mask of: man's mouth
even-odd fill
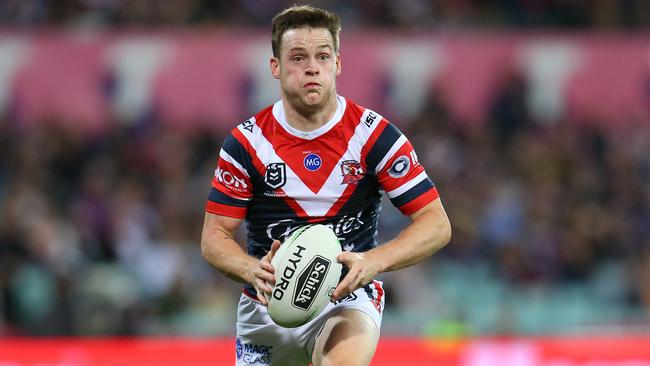
[[[320,84],[315,82],[309,82],[311,83],[307,83],[303,86],[306,88],[315,88],[320,87]]]

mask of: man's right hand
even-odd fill
[[[275,285],[275,270],[271,263],[274,256],[281,244],[279,240],[274,240],[269,252],[257,262],[257,266],[253,269],[252,284],[256,291],[258,300],[264,305],[268,305],[268,301],[267,298],[271,296],[273,288]]]

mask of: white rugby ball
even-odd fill
[[[275,323],[284,327],[296,327],[308,322],[317,316],[329,302],[341,276],[342,265],[335,259],[342,250],[338,239],[332,230],[325,225],[317,224],[302,227],[292,234],[280,247],[271,262],[275,270],[275,285],[268,301],[268,313]]]

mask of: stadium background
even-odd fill
[[[312,1],[341,15],[343,72],[338,92],[384,114],[411,138],[421,160],[440,190],[454,229],[452,243],[421,265],[384,275],[388,301],[376,365],[398,362],[445,365],[650,365],[649,309],[650,294],[650,3],[640,0],[424,1]],[[271,15],[294,2],[281,1],[135,0],[7,0],[0,2],[0,340],[0,365],[79,365],[177,362],[174,356],[186,355],[197,364],[228,364],[234,355],[234,309],[240,286],[215,273],[200,257],[199,242],[204,205],[219,145],[229,129],[278,97],[277,86],[267,72]],[[381,215],[380,238],[389,238],[406,222],[387,202]]]

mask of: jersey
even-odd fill
[[[320,223],[330,226],[339,239],[343,250],[357,252],[367,251],[377,245],[377,225],[381,198],[384,193],[407,216],[439,197],[436,188],[419,162],[411,144],[399,130],[379,114],[337,95],[337,109],[331,120],[315,131],[303,132],[291,127],[284,116],[283,102],[279,101],[234,128],[224,141],[219,154],[206,207],[207,212],[246,220],[247,230],[247,254],[260,258],[267,253],[274,238],[282,242],[293,232],[305,224]]]

